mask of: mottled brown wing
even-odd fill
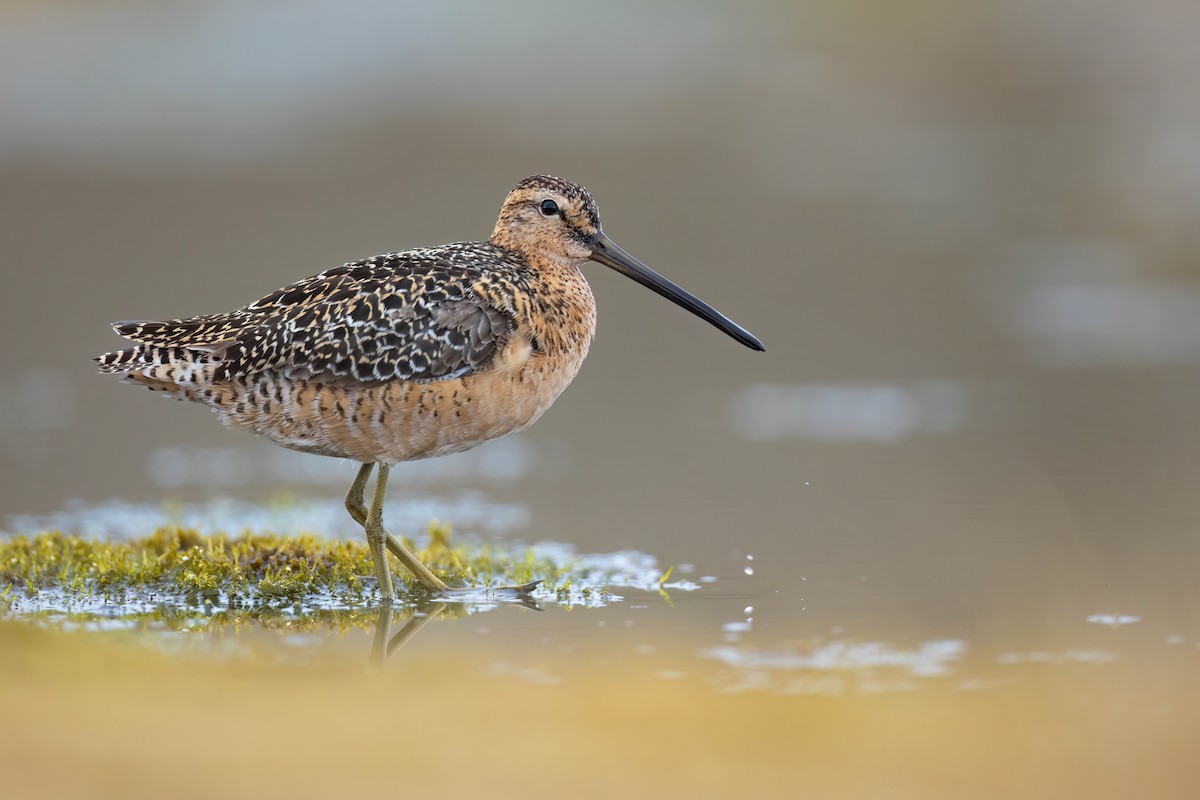
[[[231,378],[274,369],[293,376],[343,383],[371,384],[392,381],[423,381],[461,377],[486,368],[513,330],[513,318],[477,295],[471,287],[478,278],[477,270],[417,260],[349,265],[276,292],[242,311],[252,318],[229,341],[218,344],[212,355],[219,363],[218,378]]]
[[[344,383],[370,384],[396,380],[420,381],[461,377],[486,368],[514,329],[511,308],[497,308],[497,297],[525,291],[521,265],[490,243],[466,242],[436,248],[409,250],[345,264],[283,288],[233,312],[166,321],[133,321],[114,323],[114,330],[144,346],[101,358],[124,365],[126,355],[167,347],[195,351],[202,361],[212,365],[214,380],[236,379],[271,370],[294,376]]]

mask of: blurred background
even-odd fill
[[[599,305],[599,334],[579,378],[531,431],[458,456],[402,466],[390,485],[389,526],[411,536],[435,516],[483,540],[569,543],[585,554],[640,549],[653,574],[671,564],[698,591],[632,592],[604,607],[534,614],[515,607],[428,627],[384,679],[359,683],[371,634],[308,635],[195,622],[142,622],[171,656],[241,659],[256,640],[287,641],[266,663],[308,664],[311,652],[353,652],[351,671],[234,680],[189,661],[187,676],[136,651],[94,658],[10,625],[0,659],[13,735],[3,748],[33,797],[53,779],[129,797],[129,774],[154,772],[170,793],[222,778],[163,757],[162,708],[178,760],[242,731],[251,740],[222,754],[263,780],[292,768],[296,730],[353,709],[378,735],[304,740],[331,786],[394,779],[397,751],[433,768],[410,779],[440,785],[450,773],[503,797],[502,773],[530,760],[557,776],[579,764],[572,741],[608,764],[571,790],[583,798],[692,780],[695,797],[780,790],[779,776],[859,797],[931,797],[951,774],[956,796],[1197,796],[1194,747],[1200,608],[1200,8],[1193,0],[1092,0],[721,2],[489,3],[0,0],[0,534],[58,529],[95,535],[142,536],[166,520],[231,532],[254,529],[361,537],[340,506],[356,465],[293,453],[221,427],[206,409],[169,402],[95,373],[90,357],[122,345],[107,323],[230,310],[323,269],[380,252],[488,236],[505,193],[526,174],[553,173],[588,185],[616,242],[761,336],[768,352],[757,354],[598,264],[588,271]],[[484,719],[537,721],[520,736],[468,750],[476,766],[464,771],[440,740],[412,725],[471,709]],[[763,694],[873,697],[874,703],[776,702]],[[275,729],[228,723],[255,714]]]
[[[355,535],[339,504],[356,465],[287,452],[220,426],[206,409],[175,404],[95,374],[90,357],[122,345],[107,323],[229,310],[332,265],[390,250],[487,236],[504,195],[524,175],[545,171],[587,184],[615,241],[761,336],[768,352],[753,354],[652,294],[598,265],[588,273],[599,302],[599,334],[581,376],[532,431],[459,457],[410,465],[392,485],[394,526],[410,533],[435,515],[480,536],[563,540],[589,551],[638,548],[761,599],[753,630],[772,644],[835,631],[920,643],[932,638],[1063,652],[1081,642],[1120,654],[1147,652],[1145,679],[1170,651],[1195,652],[1200,630],[1200,102],[1200,6],[1188,0],[944,2],[675,2],[411,4],[391,2],[45,2],[0,3],[0,322],[4,335],[0,397],[0,527],[13,532],[51,527],[128,535],[156,514],[220,518],[227,527],[279,523],[271,510],[300,508],[295,526]]]

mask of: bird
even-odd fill
[[[119,321],[111,328],[134,345],[95,357],[99,370],[179,400],[197,402],[213,410],[225,426],[247,431],[292,450],[357,461],[361,465],[344,501],[350,517],[365,530],[382,601],[389,605],[396,596],[386,552],[390,551],[430,593],[453,591],[383,526],[383,509],[390,468],[398,463],[463,451],[530,426],[548,409],[576,375],[589,350],[596,327],[596,303],[582,269],[591,261],[611,268],[695,314],[750,349],[764,351],[764,344],[746,329],[634,258],[605,234],[593,196],[579,184],[548,175],[534,175],[521,180],[506,196],[490,238],[393,252],[343,264],[284,287],[231,312],[160,321]],[[369,507],[364,496],[373,471],[377,471]]]

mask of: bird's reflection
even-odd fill
[[[466,612],[470,604],[439,599],[426,599],[407,609],[396,609],[386,606],[380,607],[370,658],[373,663],[382,664],[427,625],[439,618],[462,616],[454,611]],[[542,610],[535,600],[526,594],[515,592],[504,597],[505,605],[516,605],[536,611]],[[400,620],[405,620],[398,630],[392,634],[393,625]],[[495,597],[489,601],[488,608],[496,607]]]

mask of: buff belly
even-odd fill
[[[534,352],[527,343],[516,342],[499,355],[492,369],[457,379],[417,383],[399,382],[367,386],[342,386],[267,372],[236,383],[212,386],[192,398],[210,405],[228,427],[245,429],[290,449],[359,461],[391,464],[463,451],[530,426],[548,409],[577,373],[587,351],[557,358]]]

